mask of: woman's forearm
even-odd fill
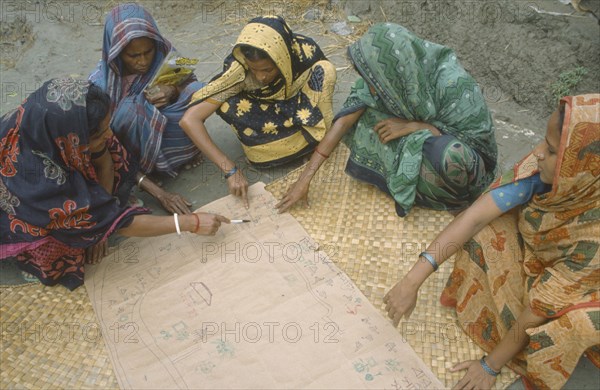
[[[192,132],[188,134],[194,143],[208,159],[216,165],[224,172],[231,170],[235,165],[228,157],[227,155],[220,150],[209,135],[207,130],[203,122],[201,122],[196,124],[195,128]]]
[[[146,192],[152,196],[156,199],[160,201],[160,196],[163,195],[165,191],[158,185],[148,177],[140,172],[136,173],[136,180],[138,184],[138,188]]]
[[[320,167],[326,159],[333,151],[347,132],[358,120],[364,112],[364,109],[358,111],[342,117],[335,121],[331,128],[320,142],[304,170],[298,180],[310,182]]]
[[[150,237],[173,233],[177,232],[176,228],[174,216],[135,215],[130,225],[124,228],[118,229],[119,234],[130,237]],[[196,217],[192,214],[188,214],[186,215],[178,215],[178,220],[181,232],[190,232],[195,230],[196,226]]]
[[[431,256],[439,266],[459,250],[469,240],[492,221],[497,218],[502,214],[501,210],[497,207],[491,195],[487,193],[482,196],[466,210],[460,214],[431,242],[426,251]],[[430,263],[425,258],[420,258],[405,276],[406,281],[412,283],[416,287],[420,286],[434,270]]]
[[[187,135],[201,152],[224,172],[230,171],[235,165],[217,146],[209,135],[204,123],[205,119],[215,111],[219,107],[210,103],[202,103],[187,110],[179,124]]]
[[[501,368],[516,356],[521,350],[529,344],[529,337],[525,330],[530,328],[539,326],[545,323],[549,319],[535,315],[528,306],[519,316],[511,328],[498,344],[485,359],[487,363],[494,371],[499,372]]]

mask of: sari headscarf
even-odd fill
[[[33,93],[15,110],[2,118],[0,137],[0,230],[2,234],[0,242],[0,258],[17,257],[19,267],[35,275],[45,284],[51,285],[60,283],[73,290],[83,282],[84,249],[106,239],[115,230],[131,222],[133,215],[142,210],[129,208],[126,202],[127,189],[121,192],[124,196],[121,200],[106,192],[99,183],[90,159],[89,138],[90,131],[87,126],[86,98],[89,82],[66,78],[48,81],[39,89]],[[109,146],[115,167],[115,187],[128,184],[131,189],[131,172],[124,151],[113,138]]]
[[[276,16],[264,16],[252,19],[242,30],[232,52],[225,60],[223,72],[215,77],[210,83],[194,95],[192,103],[223,91],[244,80],[248,69],[245,58],[240,49],[240,45],[245,45],[260,49],[267,53],[278,68],[282,77],[275,80],[269,85],[251,93],[256,98],[274,100],[286,100],[296,95],[306,82],[309,75],[305,72],[317,62],[327,59],[320,48],[314,40],[301,34],[293,33],[283,18]]]
[[[538,315],[550,318],[576,307],[578,302],[598,299],[598,292],[591,294],[600,284],[600,271],[597,267],[600,257],[600,219],[598,215],[600,208],[600,94],[592,94],[563,98],[560,103],[565,111],[555,174],[551,191],[534,197],[522,211],[519,223],[519,230],[531,255],[526,257],[525,270],[530,279],[529,285],[538,287],[530,291],[530,305]],[[523,179],[538,173],[537,160],[532,152],[515,165],[513,169],[500,177],[491,185],[490,189]],[[562,270],[570,274],[569,269],[581,271],[588,265],[596,264],[596,269],[584,280],[580,281],[580,286],[588,285],[590,294],[571,295],[574,291],[565,285],[578,278],[575,274],[568,277],[556,275],[554,266],[561,263],[571,265]],[[579,264],[569,264],[572,260]]]
[[[600,94],[564,98],[560,103],[565,105],[565,116],[552,191],[534,198],[523,211],[518,226],[527,247],[531,248],[533,256],[528,256],[524,264],[531,286],[528,300],[535,313],[551,319],[588,302],[599,302],[600,271]]]
[[[508,331],[527,304],[535,314],[550,319],[544,325],[526,330],[530,337],[529,344],[508,365],[541,388],[559,388],[564,385],[584,352],[600,368],[600,133],[600,94],[565,97],[561,102],[566,108],[552,189],[548,192],[535,196],[517,213],[506,213],[476,235],[456,257],[454,270],[442,295],[442,304],[456,307],[459,321],[473,339],[487,352],[491,351]],[[534,154],[529,154],[510,171],[495,182],[493,188],[531,176],[539,172]]]
[[[111,96],[111,101],[115,107],[122,98],[121,78],[123,74],[123,63],[118,56],[133,39],[145,37],[154,40],[156,47],[156,53],[149,71],[142,75],[137,75],[129,90],[128,95],[137,95],[141,93],[151,79],[166,56],[172,49],[171,43],[161,35],[154,19],[141,5],[131,3],[118,6],[112,9],[105,20],[103,40],[102,58],[100,67],[93,76],[93,82],[105,90]]]
[[[249,71],[240,46],[245,45],[262,50],[267,53],[282,75],[265,87],[249,91],[244,91],[228,99],[217,112],[236,132],[250,161],[256,164],[277,162],[282,163],[296,157],[317,144],[323,137],[330,125],[333,116],[333,112],[323,112],[318,106],[319,102],[332,97],[335,80],[335,69],[313,39],[300,34],[293,33],[282,17],[276,16],[265,16],[252,19],[242,30],[232,52],[225,60],[223,72],[213,78],[211,82],[194,94],[191,104],[197,104],[244,81]]]
[[[161,65],[164,59],[174,48],[168,40],[162,36],[153,17],[141,5],[131,3],[115,6],[105,18],[102,58],[88,79],[110,94],[113,114],[111,128],[132,156],[139,161],[140,169],[147,174],[155,168],[172,176],[176,176],[176,168],[197,154],[198,150],[177,126],[178,121],[181,117],[193,91],[203,85],[196,82],[194,86],[189,85],[180,95],[176,102],[159,110],[145,99],[144,90]],[[149,70],[144,74],[135,76],[128,90],[123,91],[123,64],[119,56],[128,44],[134,39],[143,37],[150,38],[155,42],[155,56]],[[163,139],[169,130],[181,133],[173,137],[173,151],[166,151]],[[169,129],[169,119],[178,114],[179,118],[175,118],[175,128]]]
[[[475,198],[485,189],[494,178],[497,158],[497,150],[492,119],[479,86],[460,64],[454,51],[447,47],[421,39],[400,25],[386,23],[374,25],[357,41],[349,47],[348,53],[361,76],[354,85],[341,111],[335,118],[366,108],[355,128],[360,128],[346,138],[346,143],[351,143],[352,134],[363,134],[366,138],[378,121],[391,117],[397,117],[409,120],[426,122],[438,128],[442,133],[451,135],[478,153],[484,161],[486,174],[468,189]],[[425,129],[380,146],[386,150],[393,150],[393,157],[389,160],[378,163],[370,161],[368,156],[361,156],[353,153],[350,158],[359,165],[373,168],[373,164],[384,164],[376,170],[384,172],[389,190],[399,206],[406,212],[413,206],[422,158],[423,145],[431,133]],[[372,96],[369,85],[376,89],[377,97]]]

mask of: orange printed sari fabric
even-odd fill
[[[560,102],[566,106],[556,169],[551,191],[533,197],[523,208],[505,214],[490,224],[471,240],[457,257],[454,270],[442,295],[442,304],[456,307],[458,319],[470,337],[487,352],[491,351],[510,328],[525,307],[530,307],[535,314],[550,319],[544,325],[529,329],[530,343],[508,364],[512,369],[525,376],[540,388],[556,388],[564,385],[584,352],[599,368],[600,312],[600,94],[566,97]],[[538,172],[533,154],[529,155],[512,170],[494,183],[493,187],[524,178]]]

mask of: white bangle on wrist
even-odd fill
[[[146,177],[146,175],[145,174],[141,176],[137,183],[138,188],[141,188],[141,184],[142,182]]]
[[[176,213],[175,213],[172,215],[174,216],[174,220],[177,234],[179,235],[177,236],[181,236],[181,232],[178,218],[178,214]]]

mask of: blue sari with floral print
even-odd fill
[[[127,206],[127,197],[134,181],[136,170],[129,163],[126,152],[114,137],[106,142],[114,163],[114,191],[110,195],[99,183],[91,158],[87,120],[86,99],[89,81],[67,78],[48,81],[13,111],[2,117],[0,130],[0,259],[16,257],[20,268],[36,276],[46,285],[62,284],[72,290],[83,283],[85,249],[107,239],[112,232],[131,223],[134,215],[146,210]]]

